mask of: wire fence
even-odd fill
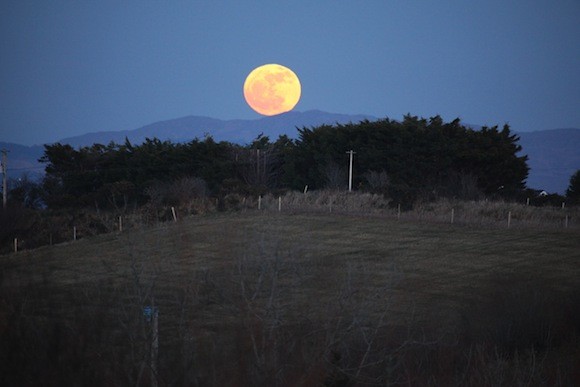
[[[377,217],[386,221],[415,222],[430,224],[448,224],[457,227],[478,227],[511,229],[526,228],[577,231],[580,227],[580,207],[534,207],[526,204],[495,201],[464,201],[442,200],[430,203],[419,203],[409,210],[377,194],[340,191],[312,191],[308,192],[289,192],[283,195],[246,196],[232,194],[219,198],[196,198],[176,206],[159,206],[147,205],[137,209],[120,213],[101,211],[85,211],[74,214],[51,215],[45,218],[36,214],[28,220],[29,228],[16,227],[8,237],[6,230],[0,252],[4,254],[56,244],[72,242],[102,234],[116,234],[168,222],[178,222],[188,217],[218,213],[309,214],[324,214],[340,216]]]

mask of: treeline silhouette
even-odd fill
[[[517,156],[521,148],[517,143],[519,138],[506,125],[500,130],[496,127],[473,130],[460,124],[459,118],[445,124],[439,115],[428,120],[408,115],[400,122],[386,119],[374,122],[365,121],[355,124],[299,128],[297,141],[281,135],[275,142],[263,135],[245,146],[224,142],[216,142],[210,137],[179,143],[149,139],[137,146],[126,140],[124,144],[94,145],[77,149],[65,144],[46,145],[42,161],[46,163],[46,176],[38,193],[49,208],[80,207],[116,208],[131,204],[142,205],[149,200],[146,190],[186,178],[196,179],[197,188],[191,193],[222,197],[230,193],[261,194],[278,190],[294,190],[328,188],[342,188],[348,184],[348,150],[355,150],[353,186],[357,189],[385,194],[395,202],[410,205],[418,199],[427,200],[448,197],[471,199],[486,196],[514,197],[524,189],[528,171],[527,156]]]

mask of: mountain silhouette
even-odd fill
[[[329,113],[318,110],[311,110],[304,112],[293,111],[277,115],[250,120],[223,120],[201,116],[190,116],[158,122],[133,130],[98,132],[62,139],[60,143],[67,143],[73,146],[86,146],[96,143],[107,144],[112,141],[122,144],[127,137],[131,143],[137,144],[141,143],[147,138],[157,138],[161,140],[170,140],[174,142],[185,142],[197,138],[201,139],[210,134],[217,141],[226,141],[243,144],[249,143],[261,133],[274,141],[279,135],[286,134],[292,138],[296,136],[296,128],[307,127],[314,127],[326,124],[336,124],[357,123],[365,119],[374,120],[378,118],[368,115],[352,115]]]

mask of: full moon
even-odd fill
[[[287,112],[293,109],[300,99],[301,91],[301,86],[298,77],[293,71],[286,67],[278,64],[267,64],[256,68],[250,72],[245,81],[243,88],[244,96],[246,101],[251,108],[260,114],[270,116]]]

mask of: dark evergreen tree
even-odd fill
[[[338,166],[347,166],[348,159],[345,152],[351,149],[357,152],[354,165],[355,187],[363,187],[367,182],[363,176],[371,171],[384,171],[389,178],[389,194],[397,201],[410,203],[418,198],[433,199],[442,196],[473,198],[479,195],[511,197],[524,187],[528,171],[527,156],[518,156],[521,147],[517,144],[519,138],[511,133],[507,125],[500,131],[495,127],[475,131],[461,125],[458,119],[446,124],[438,115],[427,120],[406,114],[402,122],[391,121],[387,119],[374,122],[364,121],[354,124],[299,129],[299,137],[295,144],[295,169],[300,172],[292,187],[297,189],[307,184],[313,188],[322,188],[328,180],[328,171]]]

